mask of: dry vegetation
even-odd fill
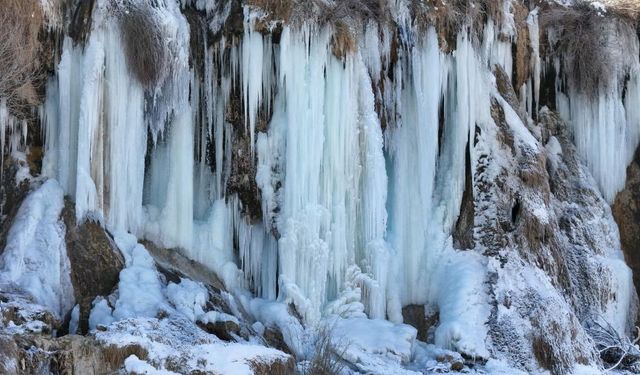
[[[571,7],[557,7],[549,9],[541,14],[541,24],[544,30],[554,30],[557,34],[557,40],[554,45],[549,46],[551,54],[561,55],[564,65],[565,73],[577,90],[585,94],[592,95],[596,94],[599,90],[615,83],[613,75],[615,71],[619,71],[624,62],[624,53],[629,37],[635,37],[636,24],[634,18],[622,17],[618,13],[610,14],[602,14],[589,5],[585,4]],[[623,0],[615,3],[628,3]]]
[[[18,114],[37,104],[39,100],[36,88],[37,82],[41,75],[38,60],[39,42],[38,37],[43,21],[43,12],[38,0],[0,0],[0,98],[6,101],[11,113]]]
[[[281,22],[296,25],[309,21],[323,26],[329,25],[333,28],[332,47],[333,53],[339,57],[343,57],[349,52],[355,50],[357,43],[357,25],[373,20],[380,23],[388,22],[389,14],[385,0],[246,0],[248,5],[264,10],[266,23],[273,22]],[[265,29],[263,26],[258,29]]]
[[[161,27],[157,22],[153,7],[145,2],[129,2],[120,16],[120,27],[129,69],[144,87],[151,88],[158,84],[164,76],[168,68],[169,52]]]
[[[319,330],[315,345],[315,350],[314,355],[311,361],[304,371],[302,375],[338,375],[342,373],[345,368],[345,364],[341,359],[347,348],[347,344],[336,344],[332,341],[333,329],[332,327],[324,326]]]
[[[621,370],[626,370],[633,373],[637,373],[640,369],[640,351],[637,345],[640,340],[640,328],[636,327],[636,332],[637,336],[632,340],[626,336],[621,336],[613,326],[602,317],[599,317],[588,322],[587,329],[595,343],[602,360],[608,365],[607,371],[616,369]]]
[[[148,351],[144,348],[136,344],[131,344],[121,347],[113,345],[106,346],[102,352],[102,356],[105,363],[109,364],[109,367],[116,369],[121,367],[124,363],[127,358],[132,355],[136,355],[139,359],[144,360],[148,360]]]
[[[633,19],[637,19],[640,15],[640,1],[636,0],[599,0],[599,3],[603,4],[608,10],[608,11],[616,14],[620,16],[627,17]]]
[[[293,9],[296,3],[296,0],[246,0],[246,4],[263,10],[271,17],[275,20],[281,20],[287,22],[289,21],[292,15]]]

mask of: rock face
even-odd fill
[[[3,252],[6,244],[6,238],[9,230],[20,206],[29,191],[29,183],[24,181],[17,184],[16,177],[19,167],[17,163],[8,158],[3,161],[2,177],[0,180],[0,254]]]
[[[96,222],[88,221],[78,224],[75,218],[75,210],[70,202],[66,201],[62,216],[67,229],[65,239],[71,267],[71,279],[74,289],[74,295],[76,302],[80,307],[80,316],[78,328],[78,333],[88,333],[88,319],[93,300],[98,296],[105,296],[110,294],[117,285],[119,278],[119,274],[124,264],[123,258],[114,242],[100,225]]]
[[[631,267],[633,271],[634,281],[637,291],[640,287],[640,148],[636,152],[633,162],[627,169],[627,181],[624,190],[618,194],[612,208],[614,216],[619,228],[621,242],[627,264]]]
[[[635,292],[625,282],[625,267],[616,257],[616,227],[607,204],[599,193],[595,183],[580,161],[565,124],[558,115],[545,109],[540,112],[540,121],[537,125],[513,123],[513,116],[519,106],[508,81],[498,72],[497,86],[505,100],[495,97],[492,104],[492,115],[497,126],[495,130],[482,127],[476,129],[476,148],[479,152],[474,178],[475,216],[477,241],[489,258],[489,283],[494,306],[489,322],[493,348],[527,364],[529,356],[535,358],[539,366],[556,374],[568,373],[575,363],[587,364],[598,363],[598,355],[589,343],[589,336],[582,323],[587,322],[604,306],[621,302],[628,307],[635,304]],[[615,318],[623,322],[627,319],[623,314]],[[627,329],[622,322],[621,330]]]

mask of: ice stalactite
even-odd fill
[[[540,42],[539,9],[537,8],[531,11],[527,19],[527,23],[532,53],[530,64],[530,68],[532,73],[527,86],[525,90],[531,91],[526,96],[526,105],[527,113],[533,114],[533,113],[537,114],[540,104],[540,96],[541,74],[542,64],[540,54]]]
[[[48,90],[45,108],[46,155],[43,164],[43,172],[48,176],[57,178],[67,193],[75,199],[77,216],[80,221],[89,213],[105,220],[110,227],[126,229],[138,234],[142,223],[142,190],[144,175],[144,160],[147,133],[144,127],[143,90],[128,74],[119,36],[115,30],[98,30],[93,32],[84,51],[69,38],[65,39],[57,76],[50,82],[50,87],[57,86],[57,90]],[[79,71],[84,79],[76,79]]]
[[[5,149],[8,154],[15,158],[24,159],[24,154],[23,152],[27,143],[27,135],[28,129],[26,120],[19,120],[11,114],[5,100],[0,100],[0,182],[3,177]]]
[[[435,30],[430,29],[424,40],[419,40],[413,48],[406,51],[408,55],[396,82],[402,82],[400,97],[398,101],[400,120],[396,128],[388,129],[388,170],[390,183],[389,200],[389,242],[399,253],[401,274],[404,275],[401,285],[397,285],[403,305],[414,303],[426,303],[428,299],[427,292],[428,279],[435,264],[434,254],[429,251],[429,245],[433,243],[428,235],[435,205],[433,201],[439,142],[439,111],[442,100],[442,88],[446,81],[448,72],[445,58],[439,51]],[[410,179],[416,182],[409,184],[402,183]]]

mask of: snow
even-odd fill
[[[114,321],[113,314],[113,309],[109,306],[109,302],[105,298],[101,297],[97,297],[92,304],[92,308],[90,312],[88,324],[89,326],[89,330],[95,330],[98,325],[108,326]]]
[[[353,318],[351,319],[339,319],[325,323],[331,330],[331,340],[336,350],[343,351],[342,357],[356,366],[362,371],[380,371],[384,368],[399,368],[401,364],[406,364],[411,360],[412,350],[416,336],[416,329],[410,326],[402,324],[394,324],[385,320],[372,320],[365,318]]]
[[[76,334],[78,329],[80,311],[80,307],[77,303],[71,311],[71,313],[69,325],[69,334]]]
[[[172,303],[178,311],[194,322],[195,322],[197,318],[204,314],[204,310],[203,310],[208,298],[208,290],[200,283],[195,282],[189,279],[181,279],[181,283],[177,284],[172,282],[167,285],[166,292],[168,301]]]
[[[252,315],[265,326],[276,328],[282,333],[284,341],[293,352],[297,358],[306,358],[310,352],[309,345],[309,338],[303,326],[295,317],[291,315],[286,304],[255,298],[248,301],[243,301],[243,305],[249,308]]]
[[[128,368],[137,368],[152,374],[160,373],[165,374],[169,365],[177,366],[186,373],[195,371],[224,374],[253,374],[252,363],[270,363],[276,361],[286,362],[290,356],[274,349],[248,343],[229,343],[223,342],[213,335],[207,333],[202,330],[183,317],[171,317],[167,319],[141,318],[124,320],[110,326],[106,332],[96,332],[96,338],[101,344],[121,346],[137,345],[147,350],[148,358],[145,362],[131,356],[124,365]]]
[[[46,307],[59,318],[63,317],[74,305],[73,288],[70,277],[70,264],[66,253],[65,228],[60,219],[60,215],[64,206],[63,192],[59,184],[54,180],[48,180],[35,190],[29,194],[20,207],[8,233],[6,245],[0,261],[0,283],[3,289],[9,286],[16,286],[31,294],[35,302]]]
[[[485,259],[479,254],[472,252],[458,252],[451,250],[444,254],[444,259],[438,267],[437,305],[439,310],[440,321],[435,333],[435,344],[439,347],[454,350],[476,358],[489,358],[489,353],[485,344],[488,328],[486,324],[490,314],[489,300],[485,289],[486,273]]]
[[[131,373],[139,374],[152,375],[177,375],[177,373],[171,371],[165,370],[159,370],[149,364],[145,361],[141,360],[135,355],[130,355],[125,361],[124,366],[125,370]]]
[[[153,317],[162,309],[166,308],[164,292],[164,287],[155,268],[155,262],[144,246],[138,244],[135,236],[125,233],[114,233],[114,239],[125,259],[125,267],[120,273],[118,285],[118,298],[113,309],[113,317],[117,320],[138,317]]]

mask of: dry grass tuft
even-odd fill
[[[636,0],[599,0],[599,3],[603,4],[609,12],[615,13],[616,15],[632,19],[637,20],[640,15],[640,1]]]
[[[332,44],[332,52],[336,57],[343,58],[349,53],[354,51],[357,47],[357,36],[354,30],[351,26],[358,22],[366,22],[372,20],[379,23],[384,23],[388,20],[387,11],[383,1],[379,0],[339,0],[329,3],[319,0],[314,0],[315,4],[319,11],[319,23],[322,25],[332,25],[333,29]]]
[[[120,17],[120,27],[129,69],[145,88],[151,88],[158,84],[165,75],[169,65],[169,52],[161,26],[157,22],[153,7],[145,2],[129,2]]]
[[[338,375],[342,373],[345,368],[345,363],[341,359],[347,349],[347,345],[336,344],[331,340],[333,333],[332,327],[324,326],[320,328],[315,344],[315,353],[310,363],[303,373],[303,375]]]
[[[321,14],[320,19],[321,23],[326,23],[339,21],[343,21],[347,19],[374,20],[381,22],[383,21],[385,12],[384,13],[385,8],[384,3],[379,0],[339,0],[332,3],[327,3],[316,0],[316,3],[320,9]]]
[[[271,19],[277,20],[281,20],[287,23],[291,18],[296,2],[295,0],[246,0],[246,4],[264,10]]]
[[[616,83],[614,73],[624,70],[625,63],[625,45],[631,36],[635,37],[635,22],[628,18],[610,14],[602,15],[590,6],[584,4],[580,6],[552,8],[541,14],[541,25],[544,30],[556,30],[557,40],[554,45],[549,46],[551,54],[562,56],[565,73],[575,88],[580,92],[587,95],[596,95],[600,90]]]
[[[292,356],[286,361],[268,361],[264,362],[260,360],[255,360],[249,361],[254,374],[257,375],[289,375],[294,373],[295,363]]]
[[[0,0],[0,98],[5,99],[11,112],[15,114],[22,112],[26,109],[38,104],[39,98],[35,87],[37,82],[42,74],[39,70],[38,53],[40,44],[38,38],[43,22],[43,13],[39,0]]]
[[[139,359],[144,360],[148,360],[148,351],[142,347],[138,345],[134,344],[130,344],[125,346],[119,347],[114,345],[110,345],[104,348],[102,352],[102,357],[105,363],[109,364],[110,368],[120,368],[124,363],[127,358],[132,355],[136,355]]]

